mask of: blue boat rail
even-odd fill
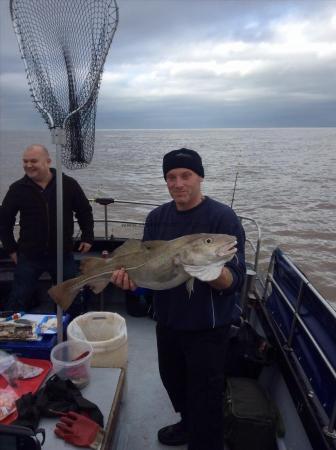
[[[336,432],[335,428],[336,416],[336,312],[317,290],[312,285],[306,277],[286,255],[278,248],[272,254],[266,278],[262,300],[271,319],[273,327],[283,350],[295,368],[303,387],[308,401],[317,414],[321,432],[335,444],[336,440]]]

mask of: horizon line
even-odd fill
[[[336,124],[334,125],[320,125],[310,126],[306,125],[280,126],[241,126],[219,127],[193,127],[187,128],[183,127],[175,128],[170,127],[164,128],[159,127],[155,128],[148,128],[136,127],[130,128],[126,127],[122,128],[100,128],[96,127],[94,131],[104,131],[108,130],[123,131],[139,130],[140,131],[157,131],[180,130],[217,130],[240,129],[301,129],[308,128],[312,129],[317,128],[336,128]],[[51,130],[47,128],[6,128],[1,129],[0,127],[0,132],[16,132],[20,131],[24,132],[31,131],[40,131],[47,132]]]

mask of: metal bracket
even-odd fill
[[[56,128],[51,129],[52,143],[56,145],[60,145],[64,146],[66,143],[66,136],[65,129],[58,127],[54,127]]]

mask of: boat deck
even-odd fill
[[[128,365],[123,399],[119,415],[119,424],[114,443],[111,450],[160,450],[172,448],[159,443],[157,439],[157,432],[159,428],[179,421],[180,417],[175,412],[160,379],[157,360],[157,354],[155,332],[155,321],[148,317],[134,317],[127,314],[123,303],[112,303],[105,308],[116,312],[126,318],[128,337]],[[177,450],[184,450],[188,446],[175,446]]]
[[[125,302],[119,300],[115,302],[105,301],[105,310],[116,312],[124,317],[127,325],[128,339],[128,364],[124,394],[119,414],[119,421],[114,442],[110,450],[157,450],[170,449],[171,447],[160,444],[157,439],[157,432],[161,427],[175,423],[181,419],[175,412],[161,381],[158,368],[155,331],[155,321],[148,317],[135,317],[128,314],[125,308]],[[295,407],[292,401],[276,364],[263,370],[260,381],[277,403],[284,421],[286,432],[286,443],[283,439],[277,438],[278,448],[282,450],[290,449],[301,450],[313,450],[307,438],[295,411]],[[187,450],[187,445],[173,447],[179,450]],[[230,450],[226,445],[223,450]]]
[[[104,293],[103,302],[101,296],[92,296],[87,305],[89,310],[99,311],[102,305],[103,310],[117,313],[126,319],[128,338],[128,363],[122,397],[116,424],[113,428],[114,433],[112,444],[103,448],[111,450],[167,450],[171,447],[160,444],[157,439],[157,432],[161,427],[178,422],[181,418],[175,412],[161,381],[158,368],[155,330],[156,322],[148,316],[142,317],[135,317],[127,313],[124,293],[111,285]],[[307,450],[311,448],[303,433],[298,431],[299,423],[289,410],[288,395],[278,379],[276,367],[271,370],[264,370],[263,383],[277,398],[277,404],[281,399],[286,412],[284,416],[287,433],[294,436],[295,450]],[[54,305],[46,296],[33,312],[40,313],[50,313]],[[100,406],[102,393],[98,389],[96,403]],[[283,450],[289,448],[282,442],[278,441],[278,447]],[[187,450],[187,445],[174,447],[178,450]],[[113,380],[111,380],[111,393],[113,389]],[[289,409],[294,410],[294,405]],[[226,446],[224,450],[230,450]],[[282,386],[280,391],[278,385]]]
[[[179,417],[174,411],[167,394],[161,382],[158,369],[155,332],[155,321],[148,317],[135,317],[127,314],[124,293],[111,285],[100,296],[89,296],[88,300],[84,300],[82,312],[103,310],[117,312],[126,319],[128,336],[128,365],[125,385],[114,438],[109,450],[159,450],[171,448],[160,444],[157,439],[157,431],[162,427],[177,422]],[[318,398],[310,387],[306,393],[305,377],[301,369],[299,372],[299,361],[292,362],[288,357],[295,358],[286,340],[283,344],[277,337],[275,343],[279,351],[276,363],[264,369],[259,380],[277,403],[284,422],[286,433],[284,439],[278,439],[278,450],[288,450],[336,449],[336,441],[333,437],[326,442],[325,424],[334,424],[335,404],[331,416],[318,420],[311,405],[315,408]],[[274,339],[276,335],[273,322],[268,323],[260,312],[265,309],[262,302],[258,305],[259,314],[253,313],[250,319],[261,335],[265,332]],[[53,311],[54,305],[46,295],[46,289],[50,284],[50,279],[41,277],[41,303],[30,312],[47,313]],[[12,279],[12,267],[3,266],[0,272],[0,280],[3,279],[3,289],[0,294],[5,296]],[[297,313],[298,308],[291,307],[290,324],[302,323]],[[294,326],[289,326],[289,343],[294,339]],[[332,328],[335,323],[335,313],[329,312]],[[310,314],[322,321],[322,314],[317,315],[314,308]],[[290,266],[288,271],[301,274],[298,270]],[[186,449],[188,446],[178,446],[177,450]],[[325,304],[318,297],[318,305]],[[279,290],[276,283],[272,292]],[[301,302],[301,287],[298,298]],[[281,304],[278,298],[274,304]],[[289,303],[289,299],[285,299],[285,304]],[[251,297],[253,306],[255,298]],[[314,306],[317,302],[309,302]],[[259,322],[260,316],[264,321]],[[307,301],[311,296],[307,295]],[[255,279],[260,283],[259,278]]]

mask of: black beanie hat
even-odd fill
[[[166,154],[163,159],[163,174],[165,179],[169,171],[176,168],[185,168],[189,169],[193,171],[201,177],[204,178],[204,169],[202,164],[202,160],[200,156],[196,151],[190,149],[184,148],[180,148],[182,149],[174,150]]]

